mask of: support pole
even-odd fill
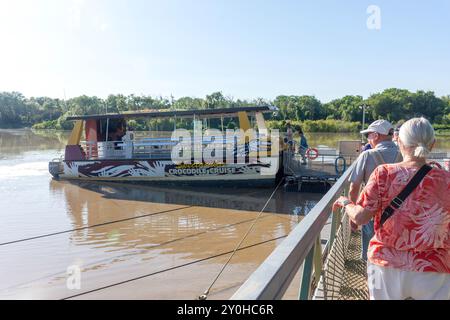
[[[315,246],[313,246],[310,250],[304,262],[302,276],[300,287],[299,298],[299,300],[308,300],[310,296],[311,279],[313,264],[313,262]]]

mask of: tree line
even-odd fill
[[[379,93],[373,94],[366,99],[358,95],[349,95],[324,103],[313,96],[280,95],[271,101],[260,98],[251,100],[242,100],[224,96],[221,92],[215,92],[203,98],[184,97],[177,99],[173,97],[154,97],[142,95],[109,95],[105,100],[95,96],[81,96],[65,100],[46,97],[35,97],[27,98],[19,92],[0,92],[0,128],[33,127],[39,129],[72,129],[73,123],[65,120],[68,116],[110,113],[143,110],[173,110],[210,109],[242,106],[271,105],[278,107],[279,111],[266,117],[272,127],[283,127],[288,120],[306,126],[305,131],[342,131],[356,131],[361,127],[362,115],[363,111],[361,105],[366,104],[366,123],[381,118],[387,119],[394,124],[398,124],[412,117],[423,116],[439,127],[450,129],[450,95],[438,97],[431,91],[423,91],[411,92],[404,89],[391,88]],[[171,130],[173,126],[173,119],[135,119],[130,124],[137,130]],[[233,119],[226,119],[226,126],[232,128],[236,125]],[[184,122],[180,119],[176,122]]]

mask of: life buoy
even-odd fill
[[[315,160],[319,155],[319,151],[315,148],[308,148],[306,151],[306,157],[311,160]],[[311,151],[315,153],[311,154]]]

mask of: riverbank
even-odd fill
[[[32,97],[28,98],[18,92],[0,92],[0,127],[8,127],[33,126],[37,129],[57,129],[70,130],[73,126],[73,122],[66,120],[68,116],[79,114],[91,115],[95,114],[132,112],[140,110],[156,111],[183,110],[197,110],[255,106],[274,106],[279,110],[265,120],[273,122],[273,127],[281,126],[287,119],[301,125],[304,131],[315,132],[356,132],[362,127],[361,122],[363,115],[362,105],[369,105],[364,115],[367,124],[376,119],[382,118],[389,119],[394,125],[421,114],[431,121],[447,127],[446,131],[450,131],[450,96],[437,97],[432,91],[426,92],[420,89],[416,92],[395,88],[388,88],[381,92],[372,94],[366,99],[359,95],[353,96],[348,95],[325,103],[313,96],[303,95],[279,95],[273,100],[258,99],[242,100],[224,96],[220,91],[208,95],[204,98],[184,97],[168,99],[160,96],[154,97],[143,95],[110,95],[106,98],[84,95],[65,100],[55,99],[48,97]],[[131,119],[128,124],[136,130],[160,130],[170,131],[174,126],[174,119]],[[209,122],[210,128],[219,128],[222,124],[227,128],[234,129],[237,125],[236,119],[224,117],[223,122],[219,120]],[[188,124],[182,119],[176,119],[177,127],[184,127]]]
[[[303,131],[308,132],[358,132],[362,125],[358,122],[351,122],[339,120],[327,119],[329,120],[316,120],[294,121],[290,121],[291,125],[295,127],[301,127]],[[35,124],[32,129],[59,129],[61,128],[57,120]],[[285,130],[287,121],[283,120],[268,120],[267,124],[270,129],[274,129]],[[134,129],[134,131],[148,131],[152,130],[151,125],[146,125],[135,123],[136,121],[131,121],[131,125]],[[233,130],[233,127],[228,128]]]
[[[352,122],[340,120],[329,119],[325,120],[321,120],[289,121],[296,132],[299,127],[305,132],[310,133],[346,133],[359,132],[361,127],[361,123],[357,122]],[[283,120],[268,120],[267,123],[268,127],[272,129],[278,129],[281,131],[285,130],[287,121]]]

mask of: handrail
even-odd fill
[[[349,185],[348,179],[355,165],[355,161],[344,173],[333,186],[322,198],[296,227],[292,230],[285,240],[281,243],[246,281],[231,298],[233,300],[268,300],[281,299],[292,281],[298,270],[307,257],[310,262],[316,256],[314,248],[320,247],[320,233],[327,221],[331,213],[333,203]]]

